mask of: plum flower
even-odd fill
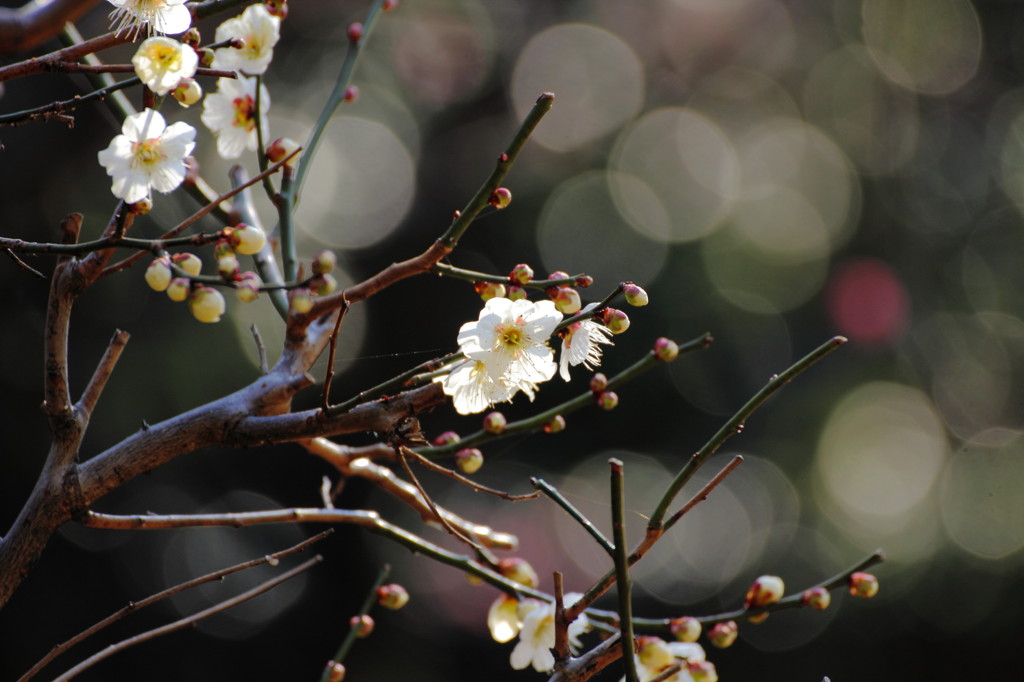
[[[529,599],[520,602],[519,611],[521,626],[519,633],[519,640],[510,657],[511,666],[519,671],[531,665],[537,672],[549,672],[554,668],[555,660],[551,650],[555,645],[555,604]],[[577,619],[568,626],[569,642],[574,652],[582,645],[578,636],[589,629],[589,622],[585,614],[581,614]],[[580,593],[565,594],[564,603],[569,606],[581,597]]]
[[[464,415],[478,413],[499,402],[510,401],[520,390],[527,394],[532,402],[537,386],[526,379],[517,382],[494,380],[488,372],[484,362],[476,360],[466,360],[456,365],[446,377],[440,377],[434,380],[443,382],[443,392],[453,397],[453,404],[457,412]]]
[[[264,74],[273,56],[273,49],[279,39],[280,17],[270,15],[264,3],[251,5],[239,16],[223,22],[216,30],[216,42],[240,39],[244,45],[240,48],[227,47],[216,49],[213,67],[219,69],[241,71],[249,75]]]
[[[636,657],[638,676],[641,682],[648,682],[661,676],[674,664],[681,663],[681,670],[667,678],[664,682],[716,682],[718,678],[714,665],[706,661],[704,649],[698,644],[681,642],[666,642],[655,637],[641,638],[639,653]]]
[[[118,36],[123,32],[133,40],[144,30],[147,34],[158,33],[173,35],[182,33],[190,27],[192,19],[189,9],[184,5],[185,0],[107,0],[115,9],[110,13],[111,27]]]
[[[198,64],[198,56],[192,48],[173,39],[162,37],[151,37],[143,42],[132,59],[136,74],[143,83],[157,95],[165,95],[177,86],[182,79],[189,78],[195,74]]]
[[[569,325],[563,338],[559,363],[559,374],[566,381],[570,380],[568,367],[583,364],[588,370],[600,365],[602,350],[599,344],[606,344],[611,345],[610,337],[612,333],[606,326],[595,321],[591,318]],[[590,303],[582,311],[587,312],[595,308],[598,304]]]
[[[460,329],[458,340],[460,348],[467,358],[483,362],[492,379],[510,384],[517,384],[524,380],[535,383],[549,380],[556,371],[553,352],[547,344],[548,338],[563,317],[549,300],[534,302],[524,299],[515,301],[505,298],[493,298],[487,301],[477,321],[464,324]]]
[[[149,198],[153,188],[163,193],[171,192],[183,182],[185,175],[185,157],[191,153],[194,147],[195,129],[187,123],[177,122],[168,127],[160,113],[148,108],[126,118],[122,128],[122,133],[114,137],[109,146],[98,153],[98,160],[112,178],[112,194],[130,204]]]
[[[239,157],[245,149],[255,150],[258,143],[258,137],[256,129],[257,117],[261,123],[264,137],[267,136],[266,115],[270,105],[270,98],[265,86],[259,86],[260,111],[258,118],[256,112],[256,78],[219,78],[218,83],[218,92],[210,94],[205,98],[201,120],[216,136],[219,155],[225,159],[234,159]]]
[[[518,600],[505,594],[501,594],[491,606],[488,611],[487,624],[492,637],[496,642],[503,643],[510,641],[518,635],[522,625],[518,617],[518,610],[519,604]]]

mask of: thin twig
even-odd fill
[[[322,389],[321,408],[326,412],[329,407],[329,394],[331,385],[334,375],[334,367],[337,342],[341,324],[346,314],[349,307],[344,299],[342,305],[338,312],[333,331],[330,337],[328,360],[328,365]]]
[[[270,373],[266,348],[261,335],[255,323],[250,324],[250,330],[253,336],[257,348],[259,367],[261,374],[266,375]]]
[[[195,624],[207,618],[253,598],[302,573],[321,562],[323,558],[318,555],[302,564],[239,595],[221,602],[194,614],[111,645],[65,672],[57,678],[55,682],[63,682],[70,679],[108,657],[125,649],[135,645]]]
[[[77,644],[130,614],[179,593],[192,588],[262,564],[275,565],[280,559],[302,551],[331,534],[334,530],[329,528],[289,548],[248,561],[244,562],[189,580],[137,601],[132,602],[66,641],[56,646],[17,681],[27,682],[56,658]]]
[[[332,659],[327,663],[321,677],[321,682],[328,682],[334,665],[342,663],[358,636],[359,632],[359,624],[358,619],[369,614],[372,607],[377,600],[377,592],[387,579],[390,573],[390,565],[385,564],[380,570],[374,583],[369,590],[361,608],[350,624],[349,631]]]
[[[530,483],[541,492],[548,496],[582,526],[610,556],[614,556],[615,548],[612,544],[593,523],[553,486],[540,478],[532,477]]]
[[[625,523],[625,510],[623,464],[620,459],[612,458],[609,460],[610,470],[612,527],[615,550],[613,554],[617,579],[618,611],[621,636],[622,655],[625,665],[625,682],[639,682],[634,655],[634,640],[631,595],[631,583],[626,546]]]
[[[438,464],[430,460],[411,449],[403,447],[404,453],[408,456],[414,457],[418,463],[431,470],[454,479],[476,491],[490,494],[505,500],[514,502],[534,499],[541,495],[539,491],[523,494],[513,494],[485,486],[453,470]]]
[[[42,279],[47,279],[45,275],[27,264],[21,259],[9,248],[4,248],[3,252],[9,257],[21,268]]]
[[[664,525],[663,531],[666,531],[676,524],[682,517],[698,504],[707,499],[708,495],[729,475],[744,461],[743,455],[735,455],[732,460],[695,494],[685,505],[669,518]]]
[[[106,350],[91,379],[76,406],[82,418],[87,420],[91,414],[119,359],[130,337],[129,333],[118,329],[110,341]]]
[[[559,571],[553,571],[553,592],[555,608],[555,639],[554,652],[556,669],[562,667],[568,659],[570,654],[568,631],[568,624],[565,620],[564,595],[563,574]]]
[[[397,456],[411,482],[417,489],[428,506],[434,517],[443,528],[452,535],[479,551],[483,551],[483,547],[461,531],[448,523],[447,519],[442,515],[415,475],[408,463],[406,456],[408,450],[405,446],[397,445],[395,451]]]

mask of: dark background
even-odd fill
[[[479,481],[515,492],[529,491],[528,477],[541,475],[607,528],[607,458],[624,459],[633,539],[673,471],[772,375],[837,333],[851,342],[770,401],[700,474],[706,480],[735,453],[748,461],[636,569],[637,613],[661,617],[732,610],[754,576],[777,572],[792,591],[819,582],[881,546],[880,594],[868,603],[837,594],[829,611],[778,613],[762,625],[743,624],[735,647],[708,651],[723,680],[891,680],[1003,676],[1017,664],[1024,523],[1024,444],[1020,437],[1024,327],[1021,297],[1024,182],[1023,8],[1014,2],[713,0],[497,2],[407,1],[381,20],[356,75],[361,98],[342,110],[321,150],[298,215],[304,258],[327,246],[338,251],[343,284],[424,250],[477,188],[538,93],[553,90],[557,102],[507,181],[514,203],[475,224],[451,259],[454,265],[503,274],[518,262],[595,276],[584,300],[600,300],[618,281],[633,279],[650,291],[651,306],[628,310],[633,325],[604,356],[608,374],[630,365],[661,334],[683,341],[711,331],[715,344],[623,387],[618,410],[572,414],[565,433],[506,439],[488,445]],[[538,678],[507,666],[512,645],[490,641],[484,619],[496,592],[358,529],[341,527],[318,547],[327,561],[306,576],[207,624],[140,645],[99,665],[81,679],[315,679],[383,562],[413,595],[406,610],[378,614],[378,631],[351,652],[348,679],[478,680]],[[140,428],[232,391],[254,378],[252,321],[271,347],[279,327],[266,300],[247,307],[230,300],[226,319],[209,327],[146,286],[138,269],[103,281],[81,298],[72,320],[72,386],[80,392],[115,328],[131,331],[132,339],[94,417],[81,454],[87,459]],[[140,533],[63,530],[0,616],[0,677],[13,680],[51,647],[128,602],[215,568],[284,548],[318,529],[279,527]],[[52,241],[61,216],[85,213],[84,239],[98,235],[115,205],[96,155],[120,128],[117,116],[98,105],[78,112],[73,129],[54,122],[0,129],[0,223],[4,237]],[[118,513],[226,511],[317,505],[325,465],[296,446],[192,453],[102,499],[96,510]],[[424,278],[401,283],[353,310],[345,324],[335,391],[340,399],[455,346],[458,325],[476,317],[481,302],[464,282]],[[0,266],[6,314],[0,329],[0,526],[7,528],[31,489],[49,444],[41,403],[41,334],[47,287],[8,261]],[[271,135],[304,139],[341,66],[347,24],[364,17],[366,3],[294,3],[266,81],[271,93]],[[553,569],[565,572],[568,589],[581,591],[609,566],[587,537],[545,499],[510,506],[423,476],[439,503],[520,537],[520,555],[535,565],[547,590]],[[180,617],[250,586],[259,576],[240,576],[129,618],[77,654]],[[81,78],[49,74],[5,83],[0,109],[10,112],[89,91]],[[198,113],[168,102],[164,114],[199,127],[196,153],[207,181],[226,189],[225,170]],[[379,508],[388,519],[419,530],[418,519],[362,482],[351,482],[339,502],[349,508]],[[139,235],[154,236],[196,208],[181,194],[156,197],[156,211],[136,223]],[[531,406],[521,398],[502,411],[519,418],[584,390],[586,373],[577,369],[572,385],[551,381]],[[440,409],[422,419],[427,433],[475,431],[479,420]],[[96,7],[78,26],[87,37],[106,29],[106,7]],[[455,548],[442,533],[424,528],[425,538]],[[112,63],[130,60],[128,49],[103,56]],[[40,257],[31,264],[48,273],[53,261]],[[200,25],[211,40],[216,19]]]

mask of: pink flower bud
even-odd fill
[[[756,579],[747,591],[744,604],[745,609],[754,608],[771,604],[778,602],[784,594],[785,589],[783,580],[780,577],[771,575],[763,575]]]
[[[517,265],[510,271],[509,278],[510,281],[521,285],[525,284],[533,279],[534,273],[533,269],[527,264],[523,263]]]
[[[215,56],[214,51],[207,48],[204,48],[196,50],[199,62],[198,66],[201,68],[210,68],[214,61]]]
[[[693,679],[694,682],[718,682],[718,678],[717,671],[713,663],[705,660],[703,661],[688,661],[685,669]]]
[[[382,6],[382,10],[386,12],[392,11],[394,9],[399,5],[398,0],[385,0]]]
[[[224,279],[228,281],[233,281],[240,270],[240,265],[238,260],[232,253],[218,258],[217,265],[218,274]]]
[[[596,396],[598,406],[605,410],[613,410],[618,404],[619,400],[617,394],[612,391],[603,391]]]
[[[594,281],[592,277],[588,275],[579,275],[575,280],[576,286],[582,288],[586,288],[592,285]]]
[[[496,434],[500,434],[505,430],[507,423],[505,416],[500,412],[494,411],[485,416],[483,423],[483,430],[489,433]]]
[[[362,23],[358,22],[353,22],[348,26],[347,33],[348,38],[351,43],[358,43],[363,36],[364,29]]]
[[[711,644],[718,648],[726,648],[732,645],[738,637],[738,628],[735,621],[729,621],[716,623],[708,633],[708,639]]]
[[[488,203],[495,208],[500,210],[506,208],[510,203],[512,199],[512,195],[510,190],[504,187],[499,187],[492,192]]]
[[[343,98],[343,101],[349,103],[353,102],[358,99],[359,95],[359,90],[357,86],[353,85],[350,85],[346,87]]]
[[[589,387],[592,392],[597,393],[604,391],[608,384],[608,378],[602,373],[596,373],[591,378]]]
[[[622,291],[627,302],[634,307],[639,307],[646,306],[650,300],[645,290],[631,282],[629,282],[623,285]]]
[[[191,27],[182,35],[181,40],[182,43],[196,49],[201,42],[201,35],[198,29],[195,26]]]
[[[678,357],[679,351],[678,345],[673,341],[664,337],[662,337],[656,340],[653,350],[655,356],[659,361],[666,362],[670,362],[674,360]]]
[[[456,443],[460,440],[460,436],[456,432],[448,430],[435,437],[433,444],[436,446],[441,446]]]
[[[606,308],[604,315],[604,323],[613,334],[620,334],[628,330],[630,323],[628,316],[622,311],[614,308]]]
[[[373,631],[375,623],[371,616],[365,614],[351,617],[349,621],[350,628],[354,629],[358,638],[364,638],[370,635]]]
[[[482,466],[484,462],[484,458],[482,452],[476,448],[466,448],[456,452],[456,464],[461,471],[466,474],[472,474],[478,471]]]
[[[474,283],[474,289],[480,296],[482,300],[486,301],[495,298],[501,298],[505,297],[506,291],[504,284],[492,282],[479,281]]]
[[[517,285],[511,285],[507,287],[507,298],[512,301],[519,300],[527,299],[527,294],[524,288]]]
[[[238,279],[235,284],[236,288],[236,295],[239,300],[246,303],[255,301],[258,297],[259,293],[259,289],[262,283],[258,275],[254,272],[249,271],[240,274]]]
[[[528,562],[519,557],[506,557],[498,561],[498,572],[509,580],[535,589],[539,584],[539,579],[536,572]]]
[[[269,15],[278,17],[283,20],[288,16],[288,6],[286,0],[265,0],[264,4]]]
[[[197,276],[201,273],[202,261],[196,255],[189,253],[179,253],[172,256],[172,262],[190,275]]]
[[[695,618],[688,616],[673,619],[670,624],[671,631],[677,641],[692,643],[699,639],[702,629],[700,621]]]
[[[875,596],[879,589],[879,583],[877,578],[872,574],[864,572],[855,572],[849,578],[849,590],[851,595],[860,598],[871,598]]]
[[[147,268],[145,275],[145,279],[148,285],[155,291],[165,291],[168,287],[172,278],[172,271],[170,267],[170,260],[165,257],[154,259]]]
[[[409,599],[409,594],[405,588],[401,585],[392,583],[382,586],[377,589],[377,600],[379,604],[385,608],[392,610],[398,610],[408,603]]]
[[[135,215],[144,215],[149,213],[153,207],[153,201],[151,197],[147,197],[127,206],[130,212]]]
[[[823,610],[829,607],[831,599],[831,595],[829,591],[822,586],[807,589],[802,594],[801,599],[803,604],[815,610]]]
[[[327,682],[341,682],[344,680],[346,673],[346,669],[344,665],[333,661],[329,661],[326,666],[327,670]]]
[[[580,296],[577,290],[571,287],[559,287],[557,292],[553,299],[556,308],[565,315],[570,315],[579,311],[582,306]]]
[[[561,415],[557,415],[544,424],[543,429],[545,433],[556,433],[566,429],[566,419]]]

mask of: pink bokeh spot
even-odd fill
[[[860,344],[878,346],[891,344],[900,338],[906,326],[909,313],[909,300],[906,289],[901,281],[887,264],[877,259],[864,258],[846,262],[834,271],[827,290],[827,303],[829,313],[838,330],[852,341]]]

